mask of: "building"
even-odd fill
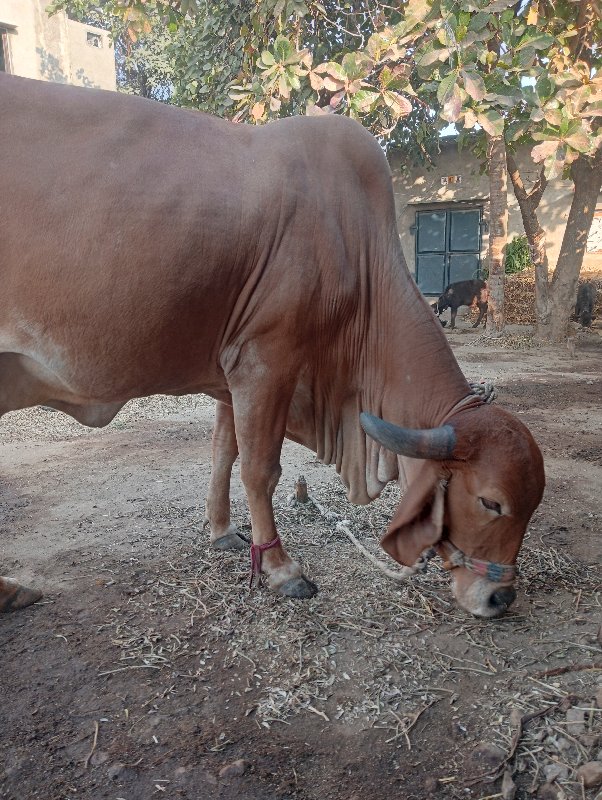
[[[63,11],[49,17],[45,10],[49,0],[0,0],[0,70],[25,77],[89,87],[115,90],[116,86],[114,52],[107,32],[98,28],[70,20]]]
[[[405,258],[411,271],[424,294],[437,295],[451,282],[479,277],[487,261],[489,221],[489,176],[480,173],[481,161],[465,149],[458,152],[456,137],[447,137],[441,140],[441,153],[431,170],[422,166],[405,170],[402,163],[403,154],[397,150],[389,154],[393,177],[398,226]],[[574,191],[572,182],[556,179],[549,182],[538,210],[540,221],[545,230],[550,267],[554,269],[560,249]],[[599,204],[592,224],[583,266],[584,270],[599,270],[602,263],[602,204]],[[509,179],[508,186],[509,224],[508,241],[524,232],[519,208]],[[528,190],[537,179],[541,167],[530,160],[529,147],[517,153],[516,159]]]

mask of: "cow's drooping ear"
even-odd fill
[[[404,495],[381,543],[384,550],[398,562],[407,566],[413,566],[424,550],[432,546],[440,540],[443,528],[445,497],[445,483],[440,464],[426,460]]]

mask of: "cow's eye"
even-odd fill
[[[487,509],[495,512],[501,516],[502,511],[501,506],[498,502],[487,499],[488,498],[479,497],[481,504]]]

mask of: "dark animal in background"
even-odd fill
[[[476,328],[486,316],[488,305],[488,291],[486,282],[479,279],[451,283],[431,307],[439,317],[447,308],[451,308],[451,329],[455,329],[455,322],[458,309],[462,306],[469,306],[476,304],[479,310],[479,316],[472,328]]]
[[[574,315],[574,319],[578,321],[584,327],[590,327],[594,318],[593,313],[596,300],[596,286],[591,282],[586,282],[578,286],[577,298]]]

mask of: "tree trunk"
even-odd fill
[[[543,166],[539,177],[530,192],[526,191],[518,168],[511,153],[507,153],[507,161],[508,171],[520,210],[523,224],[529,247],[530,257],[535,269],[535,300],[536,328],[538,332],[548,328],[550,320],[550,312],[548,284],[549,267],[546,246],[546,234],[539,221],[537,211],[543,194],[547,185],[547,181]]]
[[[570,318],[574,307],[578,280],[586,248],[588,236],[602,184],[602,148],[600,148],[592,159],[580,156],[571,166],[571,177],[574,183],[574,193],[560,252],[550,287],[550,312],[549,337],[552,342],[560,342],[566,339]]]
[[[488,256],[489,274],[488,280],[489,298],[487,329],[498,333],[503,330],[505,322],[504,310],[505,260],[505,249],[507,241],[508,219],[506,151],[504,136],[488,136],[489,186],[490,201],[489,244]]]

